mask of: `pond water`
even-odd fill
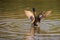
[[[0,20],[0,40],[26,40],[24,39],[26,35],[26,34],[30,32],[31,24],[29,19],[13,19],[9,18],[11,19],[4,19]],[[60,34],[60,20],[58,19],[54,19],[56,20],[42,20],[40,24],[39,25],[40,28],[42,32],[41,31],[41,34],[36,34],[34,38],[34,40],[60,40],[60,39],[59,35],[56,34],[58,34]],[[45,33],[50,34],[55,34],[57,35],[56,36],[52,35],[45,36],[41,36],[42,33],[43,32],[46,32],[43,34],[47,34]]]

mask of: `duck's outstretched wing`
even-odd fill
[[[35,19],[34,14],[30,11],[24,10],[26,16],[30,19],[31,19],[32,23]]]
[[[48,17],[52,11],[48,11],[46,12],[45,11],[41,12],[41,13],[37,15],[37,19],[40,23],[41,19]]]
[[[51,13],[53,11],[50,10],[41,14],[45,17],[48,17]]]

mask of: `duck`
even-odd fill
[[[37,16],[37,14],[35,8],[32,8],[32,11],[28,10],[24,10],[25,15],[30,19],[33,26],[38,26],[38,23],[40,23],[42,19],[48,17],[51,13],[52,11],[51,10],[45,11],[40,12]]]

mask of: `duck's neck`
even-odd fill
[[[36,12],[35,8],[32,9],[33,11],[34,16],[36,16]]]

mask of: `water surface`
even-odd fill
[[[24,39],[26,35],[26,34],[30,32],[31,24],[29,19],[13,19],[9,18],[11,19],[4,19],[0,20],[0,40],[24,40]],[[45,35],[46,33],[49,34],[60,34],[60,20],[42,20],[40,24],[39,25],[40,28],[42,32],[46,32]],[[59,35],[58,37],[52,37],[54,36],[50,37],[52,36],[49,37],[45,36],[47,37],[37,36],[36,35],[35,40],[39,39],[40,40],[49,40],[47,39],[52,40],[59,40],[60,39]],[[42,33],[41,32],[41,34],[42,34]]]

